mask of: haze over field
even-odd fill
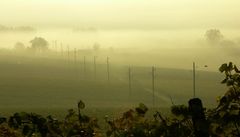
[[[27,96],[35,94],[27,90],[37,88],[37,94],[48,93],[49,97],[39,96],[38,100],[28,100],[35,102],[34,106],[42,100],[49,100],[59,91],[64,95],[57,97],[56,104],[53,102],[48,103],[58,106],[62,106],[61,101],[67,96],[65,104],[74,102],[79,96],[83,95],[84,99],[88,100],[90,105],[95,106],[100,102],[104,104],[104,101],[113,101],[112,96],[118,96],[120,101],[115,104],[117,106],[124,102],[128,105],[127,95],[128,97],[127,74],[128,66],[131,66],[136,72],[135,86],[141,95],[137,96],[134,103],[144,100],[144,97],[151,96],[151,66],[157,67],[158,72],[158,93],[159,102],[166,101],[162,106],[167,105],[172,105],[167,102],[169,95],[175,96],[177,101],[182,103],[192,95],[192,62],[196,62],[196,67],[199,85],[198,86],[199,94],[210,107],[215,102],[214,98],[223,92],[218,92],[222,87],[219,83],[222,77],[216,73],[220,64],[231,61],[239,65],[240,37],[240,17],[239,0],[231,0],[230,2],[225,0],[203,0],[199,1],[189,0],[76,0],[1,0],[0,3],[0,76],[6,80],[0,86],[0,93],[7,98],[1,103],[14,106],[15,103],[22,105],[26,105],[25,99],[10,103],[3,102],[8,101],[8,97],[22,97],[22,94],[17,94],[19,89]],[[97,57],[98,72],[102,75],[97,78],[106,80],[106,56],[110,57],[110,73],[114,80],[112,87],[106,90],[107,84],[100,80],[96,82],[93,78],[94,69],[93,64],[93,58]],[[90,79],[83,79],[83,74],[84,55],[88,66]],[[91,98],[94,90],[102,90],[104,94]],[[61,84],[66,82],[73,81],[72,86]],[[151,98],[147,98],[145,104],[151,104]],[[39,46],[37,41],[43,41],[43,47]],[[39,106],[44,106],[47,101],[43,101]],[[209,91],[212,91],[211,95],[205,97]],[[81,79],[75,78],[76,73]],[[87,85],[92,85],[93,89],[89,88]],[[49,79],[54,85],[49,84]],[[75,72],[76,66],[79,72]],[[124,90],[123,94],[120,94],[123,88]],[[74,62],[79,64],[74,66]],[[111,91],[116,91],[111,95]],[[50,74],[47,70],[51,70]],[[21,82],[17,82],[20,78]]]
[[[240,0],[0,0],[0,137],[21,137],[25,136],[44,137],[136,137],[207,137],[211,136],[218,137],[228,136],[233,137],[240,137],[240,11]]]
[[[58,44],[63,43],[63,46],[70,45],[71,48],[86,49],[91,49],[95,42],[100,44],[102,48],[109,49],[109,48],[124,52],[137,52],[137,57],[148,57],[148,61],[139,62],[133,59],[122,59],[131,61],[124,64],[128,64],[145,65],[155,65],[163,67],[180,68],[189,69],[191,62],[195,61],[202,66],[206,64],[210,67],[206,70],[216,71],[218,66],[222,63],[230,60],[236,61],[237,52],[239,49],[239,21],[240,11],[238,6],[240,2],[236,0],[230,2],[223,0],[204,0],[200,1],[184,0],[171,0],[165,1],[153,0],[149,1],[145,0],[88,0],[50,0],[4,0],[0,2],[0,24],[9,27],[28,26],[33,27],[37,31],[24,33],[12,31],[8,32],[0,31],[0,44],[2,48],[13,48],[14,44],[19,41],[24,43],[26,46],[30,46],[29,41],[36,36],[44,37],[49,43],[51,48],[53,41],[57,40]],[[205,32],[210,29],[219,29],[223,35],[225,42],[224,46],[213,46],[206,43]]]

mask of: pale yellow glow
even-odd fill
[[[191,28],[220,27],[235,28],[239,27],[240,11],[239,4],[240,6],[240,0],[165,0],[0,0],[0,20],[2,24],[39,25],[62,25],[72,26],[80,24],[85,24],[93,26],[108,28],[115,27],[126,28]]]

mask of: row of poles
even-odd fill
[[[155,106],[155,77],[156,69],[153,65],[152,67],[151,73],[152,77],[152,105]],[[130,66],[129,66],[128,70],[128,74],[129,96],[130,98],[132,95],[132,70]],[[193,62],[193,69],[192,67],[193,73],[193,98],[195,98],[196,94],[196,79],[195,75],[196,73],[196,69],[195,62]],[[110,59],[108,56],[106,60],[107,70],[107,78],[109,84],[110,82]],[[94,64],[94,77],[96,80],[97,74],[97,56],[94,56],[93,60]],[[83,66],[85,78],[86,76],[86,58],[84,55],[83,62],[84,68]],[[78,63],[77,62],[77,50],[78,49],[74,48],[74,64]],[[67,46],[67,50],[68,62],[70,62],[70,48],[68,44]],[[61,42],[60,47],[61,55],[63,56],[64,54],[63,45]],[[55,45],[56,52],[57,50],[58,52],[57,44],[57,40],[53,41],[53,45]]]

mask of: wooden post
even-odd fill
[[[131,73],[131,67],[129,66],[128,70],[128,74],[129,88],[129,98],[131,98],[132,94],[132,76],[131,78],[132,74],[131,75],[132,71]]]
[[[110,72],[109,68],[110,70],[109,65],[109,57],[107,57],[107,74],[108,82],[110,82],[110,73],[109,70]]]
[[[55,47],[55,41],[53,39],[52,44],[52,48],[54,51]]]
[[[190,99],[188,103],[189,105],[189,111],[192,117],[194,132],[195,136],[198,137],[209,137],[209,132],[208,134],[209,128],[209,123],[206,119],[204,112],[204,107],[203,109],[202,101],[198,98],[192,98],[194,99]]]
[[[152,70],[152,98],[153,108],[155,105],[155,68],[153,65]]]
[[[77,59],[77,50],[78,49],[74,48],[74,67],[76,74],[77,79],[78,77],[78,72]]]
[[[55,40],[55,49],[57,53],[57,40]]]
[[[84,63],[83,61],[84,65],[84,69],[83,67],[84,71],[84,77],[86,80],[86,57],[84,55]]]
[[[196,89],[195,84],[195,62],[193,62],[193,98],[195,98],[195,89],[196,91],[195,87]]]
[[[63,58],[63,45],[62,42],[60,46],[62,47],[60,47],[61,49],[61,55]]]
[[[74,62],[76,68],[77,60],[77,51],[75,47],[74,50]]]
[[[96,79],[97,72],[95,71],[97,71],[96,68],[96,60],[97,56],[94,56],[94,78]]]
[[[70,49],[68,44],[67,46],[67,58],[68,64],[70,61]]]

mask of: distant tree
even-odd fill
[[[109,47],[109,51],[112,52],[114,51],[114,47],[110,46],[112,47]]]
[[[96,43],[93,45],[93,50],[98,51],[100,48],[100,44]]]
[[[31,47],[33,50],[44,51],[48,49],[48,43],[44,38],[40,37],[35,37],[34,39],[29,42],[32,44]]]
[[[18,51],[22,50],[21,51],[25,49],[25,47],[23,43],[19,42],[17,42],[14,46],[15,51],[16,50],[20,50]]]
[[[223,36],[220,31],[221,30],[215,29],[209,29],[211,30],[207,30],[205,34],[206,39],[210,44],[214,45],[218,44],[223,40]]]

